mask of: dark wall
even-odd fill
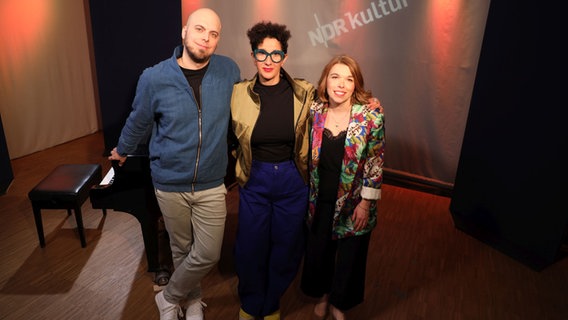
[[[550,69],[543,72],[551,58],[542,54],[546,51],[542,44],[544,35],[541,31],[539,21],[546,19],[546,11],[537,11],[529,1],[491,1],[478,69],[457,172],[450,208],[456,227],[533,268],[539,270],[556,261],[561,255],[560,247],[564,241],[568,223],[568,203],[565,199],[567,191],[566,149],[568,140],[563,107],[545,102],[550,95]]]
[[[5,136],[3,129],[2,119],[0,114],[0,195],[5,194],[10,185],[14,178],[9,154],[6,141]]]
[[[121,130],[130,111],[138,79],[143,70],[171,56],[175,46],[181,44],[181,1],[139,0],[89,0],[90,16],[96,67],[99,101],[103,128],[106,154],[116,146]]]

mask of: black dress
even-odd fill
[[[332,241],[332,226],[344,151],[346,131],[341,132],[335,137],[330,130],[324,129],[318,169],[319,175],[318,198],[313,221],[309,231],[301,281],[301,289],[308,296],[319,298],[325,294],[329,294],[329,303],[341,310],[345,311],[363,302],[367,252],[371,233],[361,236],[354,236]]]

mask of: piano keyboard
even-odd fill
[[[108,185],[113,183],[114,177],[114,168],[111,167],[110,169],[105,176],[101,182],[100,185]]]

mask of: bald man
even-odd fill
[[[149,135],[149,152],[151,172],[156,195],[170,240],[174,269],[168,284],[155,297],[161,320],[178,320],[178,314],[184,314],[186,320],[203,319],[203,303],[201,299],[201,280],[219,260],[223,238],[226,215],[226,190],[224,182],[228,160],[227,135],[230,113],[230,102],[233,84],[240,80],[240,70],[232,59],[214,53],[221,36],[221,22],[219,16],[211,9],[203,8],[192,12],[181,32],[182,45],[176,47],[172,57],[144,70],[139,79],[131,111],[122,130],[117,146],[112,150],[109,159],[123,163]]]

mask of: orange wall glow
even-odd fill
[[[459,24],[460,12],[460,8],[462,1],[450,0],[436,0],[430,2],[429,11],[430,23],[432,30],[432,47],[435,51],[433,56],[436,62],[442,62],[447,60],[455,52],[451,52],[451,47],[457,39],[456,38],[456,34],[461,31]]]
[[[182,0],[182,25],[186,25],[185,24],[190,13],[197,9],[202,7],[204,6],[203,1],[199,0]]]
[[[0,65],[9,66],[15,70],[20,70],[24,60],[29,61],[29,56],[37,51],[37,44],[42,41],[48,28],[49,20],[52,14],[49,1],[39,0],[2,0],[0,3],[0,49]],[[28,59],[22,59],[27,55]]]
[[[281,6],[283,5],[282,1],[274,0],[255,0],[253,5],[251,9],[254,11],[253,16],[262,18],[263,17],[272,17],[277,15],[281,10]]]

